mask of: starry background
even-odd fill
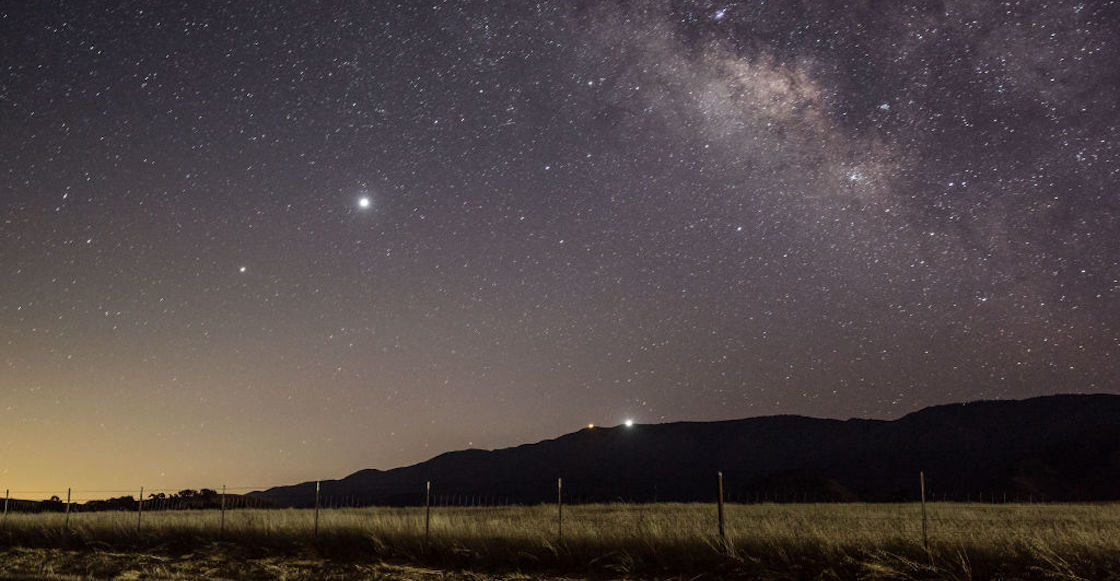
[[[895,418],[930,404],[1066,392],[1116,392],[1120,386],[1120,4],[1110,1],[548,1],[434,2],[35,2],[0,10],[0,485],[14,489],[273,485],[414,463],[454,448],[510,446],[574,431],[585,425],[725,419],[787,413],[839,418]]]

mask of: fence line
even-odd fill
[[[34,513],[63,512],[62,527],[69,530],[72,518],[80,520],[83,513],[102,511],[136,511],[136,531],[143,531],[144,518],[154,512],[207,509],[219,511],[217,522],[219,535],[226,536],[228,510],[271,508],[261,500],[239,494],[230,494],[230,490],[254,490],[262,487],[228,487],[224,485],[219,489],[183,490],[168,496],[165,489],[150,489],[139,486],[139,496],[135,498],[130,495],[107,499],[93,499],[86,496],[97,491],[67,489],[65,504],[57,494],[47,501],[27,501],[12,499],[12,490],[6,490],[0,528],[7,527],[9,512]],[[920,542],[927,553],[931,553],[931,538],[936,534],[966,532],[989,521],[987,516],[1004,509],[1001,503],[962,503],[954,505],[956,511],[948,518],[927,507],[929,493],[924,472],[919,472],[914,488],[920,504],[872,503],[852,503],[858,513],[860,507],[866,507],[863,513],[845,517],[857,522],[897,522],[897,531]],[[441,508],[522,505],[506,497],[494,495],[451,494],[433,495],[432,481],[428,480],[423,484],[424,530],[425,542],[431,537],[433,512]],[[322,481],[314,485],[314,508],[311,526],[312,533],[317,539],[320,532],[320,514],[322,510],[369,506],[368,499],[354,495],[322,495]],[[723,472],[716,472],[715,512],[711,530],[723,550],[730,550],[728,513],[724,505],[730,502]],[[556,480],[556,497],[555,530],[557,543],[563,543],[565,538],[565,504],[579,504],[579,498],[566,493],[562,476]],[[996,495],[989,495],[988,499],[997,499]]]
[[[152,512],[200,509],[218,509],[218,533],[224,536],[226,531],[227,510],[266,507],[262,502],[239,494],[229,494],[229,490],[254,490],[262,487],[222,487],[220,493],[210,489],[202,489],[207,495],[187,488],[167,497],[166,489],[139,488],[139,497],[123,496],[118,499],[94,499],[87,496],[97,491],[67,489],[66,503],[57,494],[52,501],[25,501],[13,499],[11,490],[6,490],[0,527],[7,527],[10,512],[63,512],[63,529],[70,528],[72,518],[82,519],[79,514],[101,510],[137,511],[136,531],[143,530],[143,519]],[[957,503],[952,517],[947,517],[927,507],[927,501],[937,497],[928,491],[924,472],[919,473],[915,488],[921,503],[919,513],[911,509],[914,505],[900,505],[884,514],[883,508],[889,504],[853,504],[868,507],[865,513],[852,517],[855,522],[872,522],[895,521],[900,534],[919,539],[928,554],[933,535],[970,531],[972,527],[985,525],[1000,511],[1004,510],[996,494],[975,495],[996,503]],[[432,496],[432,481],[425,481],[423,490],[424,522],[424,539],[431,536],[433,509],[469,506],[505,506],[519,504],[499,495],[448,494]],[[321,482],[316,482],[313,533],[317,536],[320,531],[320,511],[325,508],[343,508],[369,505],[368,499],[354,495],[321,496]],[[724,502],[734,503],[727,491],[722,473],[717,473],[716,512],[713,530],[722,546],[727,547],[727,515],[724,508]],[[562,478],[557,478],[556,538],[559,543],[563,543],[565,528],[564,504],[580,504],[580,497],[565,494]]]

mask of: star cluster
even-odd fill
[[[451,448],[505,446],[570,432],[588,424],[724,419],[778,413],[889,418],[938,402],[1116,390],[1120,384],[1120,4],[1112,1],[765,2],[655,1],[436,2],[196,2],[168,5],[38,2],[0,9],[0,187],[0,478],[14,489],[65,486],[276,484],[416,462]]]

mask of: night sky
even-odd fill
[[[705,421],[777,414],[890,419],[938,403],[1120,389],[1120,3],[1112,1],[611,1],[425,2],[23,2],[0,7],[0,489],[267,486],[416,463],[448,450],[515,446],[599,424]]]

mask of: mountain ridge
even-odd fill
[[[493,450],[470,449],[445,452],[421,463],[386,470],[362,469],[340,479],[320,481],[323,495],[354,504],[404,505],[422,503],[425,483],[431,481],[435,490],[461,497],[481,497],[519,503],[555,501],[556,478],[563,477],[565,492],[576,501],[711,501],[716,471],[723,472],[730,498],[837,501],[850,500],[885,501],[917,498],[917,472],[925,470],[933,498],[967,498],[980,494],[1046,500],[1120,500],[1120,446],[1120,394],[1063,394],[1019,400],[987,400],[937,405],[912,412],[894,420],[816,418],[786,414],[709,422],[682,421],[663,424],[586,428],[554,438]],[[250,493],[279,506],[308,506],[314,503],[314,481]]]

